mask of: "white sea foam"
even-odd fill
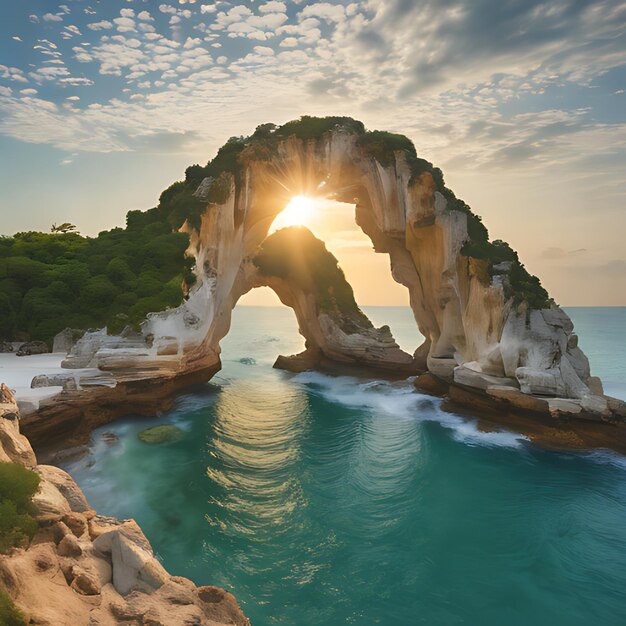
[[[293,377],[294,381],[307,386],[309,390],[319,394],[326,399],[344,405],[368,410],[375,414],[384,414],[400,419],[408,419],[424,421],[435,421],[451,431],[453,438],[457,441],[472,445],[511,447],[521,447],[528,438],[523,434],[507,431],[497,431],[485,432],[479,429],[476,421],[443,411],[440,407],[441,403],[440,399],[418,393],[409,381],[391,382],[380,380],[362,382],[355,378],[344,376],[335,377],[315,372],[304,372]]]

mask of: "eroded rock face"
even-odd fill
[[[0,557],[0,579],[15,603],[26,616],[28,623],[73,626],[80,624],[149,624],[167,626],[175,624],[195,624],[202,626],[236,625],[249,626],[249,622],[232,595],[221,589],[210,587],[197,587],[189,580],[168,574],[155,556],[149,542],[134,520],[122,520],[98,516],[89,506],[82,492],[70,476],[59,468],[36,464],[35,455],[27,439],[19,433],[18,409],[10,391],[3,384],[0,388],[0,461],[19,463],[35,470],[42,478],[33,499],[34,513],[41,527],[27,549],[15,549]]]
[[[293,227],[276,232],[266,239],[258,253],[244,269],[248,287],[270,286],[284,303],[295,311],[300,333],[305,338],[306,352],[289,358],[279,357],[275,366],[293,371],[319,367],[325,361],[389,370],[404,376],[418,371],[414,358],[400,349],[387,325],[377,329],[357,305],[351,288],[338,265],[336,259],[308,229]]]
[[[181,228],[190,234],[189,254],[194,257],[197,280],[184,304],[174,310],[148,315],[141,339],[85,335],[65,361],[68,366],[92,366],[104,369],[120,380],[147,378],[169,372],[172,376],[219,367],[220,342],[230,328],[231,312],[241,295],[254,286],[269,284],[296,313],[301,330],[311,345],[296,367],[316,362],[316,351],[339,364],[364,359],[371,365],[390,367],[393,359],[400,371],[408,365],[407,356],[392,346],[386,333],[345,333],[337,318],[324,318],[315,302],[282,276],[259,277],[249,270],[276,216],[295,195],[322,195],[355,205],[355,221],[370,238],[376,252],[389,254],[393,279],[407,287],[416,324],[425,340],[414,356],[414,363],[447,381],[482,389],[495,381],[527,395],[568,399],[584,408],[581,413],[611,420],[623,418],[604,395],[577,343],[571,321],[559,307],[550,302],[537,280],[527,274],[509,246],[489,243],[479,219],[443,185],[441,173],[405,147],[395,150],[371,137],[354,120],[307,139],[284,134],[272,139],[272,129],[240,146],[235,174],[227,169],[200,178],[187,191],[197,205]]]

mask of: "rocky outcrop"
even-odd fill
[[[109,336],[103,331],[85,334],[64,362],[67,367],[96,367],[111,373],[118,387],[152,379],[173,381],[208,376],[219,369],[220,342],[230,329],[231,313],[240,296],[255,286],[270,285],[296,313],[300,328],[311,347],[297,358],[281,358],[278,363],[294,370],[318,365],[321,356],[337,364],[359,362],[365,366],[387,369],[417,367],[458,386],[485,391],[491,387],[507,387],[529,398],[548,399],[549,414],[611,422],[623,420],[622,404],[604,395],[600,381],[592,376],[569,317],[551,301],[536,277],[530,276],[507,243],[490,241],[481,220],[444,185],[442,173],[417,155],[408,138],[388,133],[366,132],[362,124],[348,118],[306,119],[279,126],[263,125],[251,138],[230,141],[206,167],[189,168],[185,183],[178,183],[162,195],[158,211],[190,235],[189,255],[195,259],[196,282],[179,308],[147,316],[140,335]],[[376,252],[389,255],[393,278],[407,288],[417,327],[425,339],[410,363],[383,328],[374,332],[364,326],[355,333],[347,332],[338,317],[321,310],[315,296],[283,277],[250,271],[276,215],[296,195],[332,197],[355,206],[355,221],[371,240]],[[64,393],[38,409],[41,416],[55,411],[54,403],[81,402],[78,396]]]
[[[42,341],[30,341],[32,342],[23,343],[19,348],[16,353],[17,356],[25,356],[43,354],[47,353],[50,351],[46,343]]]
[[[85,330],[73,329],[68,327],[58,333],[54,338],[52,352],[68,354],[80,338],[85,334]]]
[[[250,264],[245,265],[244,272],[249,288],[264,286],[272,288],[283,303],[294,310],[301,334],[305,339],[306,352],[290,357],[278,357],[275,367],[296,371],[323,367],[326,362],[345,364],[394,372],[398,376],[406,376],[418,371],[413,357],[400,349],[387,325],[377,329],[357,305],[351,287],[337,264],[337,260],[307,228],[292,227],[278,231],[266,239]]]
[[[217,626],[221,624],[249,626],[249,622],[230,593],[215,587],[198,587],[187,579],[168,574],[154,554],[148,541],[134,520],[122,520],[99,516],[90,508],[82,492],[70,476],[59,468],[38,464],[27,439],[19,433],[18,410],[9,390],[3,384],[0,390],[0,461],[18,463],[35,470],[41,478],[38,490],[33,497],[33,506],[40,528],[28,548],[14,548],[8,554],[0,555],[0,582],[26,617],[29,623],[54,626],[136,624],[168,626],[176,624],[196,624],[200,626]]]

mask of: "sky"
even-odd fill
[[[447,184],[483,218],[493,238],[507,239],[561,305],[626,305],[626,3],[618,0],[405,0],[204,2],[200,0],[64,0],[0,0],[0,169],[2,233],[49,228],[53,222],[71,221],[88,236],[123,223],[127,210],[155,207],[161,191],[183,175],[187,165],[207,162],[230,136],[251,134],[259,123],[281,123],[305,115],[348,115],[364,122],[367,128],[404,133],[414,141],[419,155],[443,169]],[[362,304],[405,304],[407,294],[388,277],[388,260],[358,237],[348,205],[337,222],[318,232],[338,257]]]

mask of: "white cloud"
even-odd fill
[[[110,29],[113,27],[113,23],[109,21],[105,20],[101,20],[103,21],[87,24],[87,27],[92,30],[97,31],[103,30]]]
[[[291,47],[295,47],[298,45],[298,41],[296,38],[292,37],[287,37],[281,41],[279,45],[281,46],[279,47],[284,47],[288,48]]]
[[[45,21],[52,22],[59,22],[63,20],[62,13],[53,14],[51,13],[48,13],[44,14],[42,19]]]
[[[72,35],[82,35],[81,31],[79,30],[77,26],[73,25],[68,25],[65,27],[65,31],[69,31]]]
[[[161,4],[160,6],[159,4],[159,11],[163,13],[165,13],[176,14],[178,10],[177,8],[173,7],[170,5],[165,4]]]
[[[133,19],[126,17],[122,17],[116,18],[113,21],[117,27],[118,32],[136,32],[135,22]]]
[[[137,16],[138,20],[149,21],[154,21],[154,19],[149,12],[144,10],[140,12]]]
[[[345,8],[341,5],[337,5],[326,2],[317,3],[308,5],[300,12],[300,16],[305,17],[316,17],[333,22],[340,22],[344,20],[345,16]]]
[[[217,11],[217,6],[213,5],[204,4],[200,6],[201,12],[201,14],[206,14],[213,13]]]
[[[27,83],[28,79],[24,77],[24,72],[19,68],[2,65],[0,65],[0,78],[6,79],[19,82]]]
[[[281,12],[286,12],[287,8],[285,2],[274,0],[270,0],[264,4],[259,7],[259,11],[262,13]]]
[[[120,16],[124,17],[133,18],[135,15],[135,11],[132,9],[128,8],[124,8],[120,10]]]

